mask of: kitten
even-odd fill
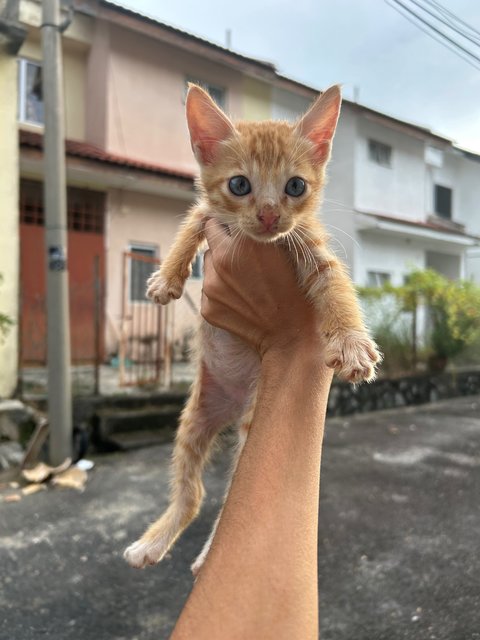
[[[260,242],[282,242],[289,249],[296,268],[299,282],[309,299],[318,307],[326,341],[325,360],[340,377],[353,383],[373,380],[380,356],[364,325],[354,290],[343,266],[327,247],[328,237],[317,217],[332,142],[340,110],[341,96],[339,86],[333,86],[321,95],[297,124],[278,121],[232,123],[201,87],[191,85],[187,96],[186,109],[193,151],[200,166],[200,199],[190,212],[161,268],[149,278],[147,296],[161,305],[180,297],[197,251],[204,239],[202,225],[205,216],[215,217],[228,226],[232,233],[242,232]],[[240,428],[236,462],[246,439],[253,411],[260,364],[258,355],[236,337],[201,320],[196,350],[198,370],[188,401],[182,413],[173,454],[173,468],[170,503],[166,511],[139,540],[125,550],[125,559],[136,568],[159,562],[182,532],[198,514],[204,493],[201,475],[216,436],[228,425],[235,423]],[[204,561],[217,525],[191,570],[196,574]]]

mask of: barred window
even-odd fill
[[[130,244],[130,251],[131,256],[130,263],[130,302],[146,302],[146,284],[149,277],[158,267],[158,260],[156,256],[157,252],[155,247],[142,245],[138,245]]]
[[[368,142],[368,149],[369,159],[373,162],[382,166],[387,167],[391,167],[392,147],[378,141],[370,139]]]
[[[67,191],[67,208],[68,230],[103,234],[105,202],[105,193],[68,186]],[[20,222],[26,224],[41,225],[45,223],[43,196],[43,183],[38,181],[22,179],[20,183]]]

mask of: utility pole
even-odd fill
[[[70,336],[67,255],[67,227],[63,89],[63,77],[60,14],[59,0],[42,0],[42,26],[43,74],[42,78],[45,119],[44,146],[44,195],[47,284],[47,355],[48,377],[48,414],[50,431],[49,446],[50,463],[57,466],[72,454],[72,411],[70,365]]]

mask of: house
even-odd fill
[[[164,313],[144,300],[145,279],[167,253],[181,220],[194,200],[194,180],[197,169],[190,147],[184,113],[187,82],[200,82],[235,119],[297,118],[318,94],[314,89],[280,75],[271,63],[249,58],[105,0],[77,0],[74,15],[62,38],[64,70],[71,332],[73,363],[91,362],[96,356],[157,362],[166,336],[180,346],[194,325],[201,289],[201,260],[197,260],[184,297]],[[400,282],[411,266],[433,266],[451,277],[480,276],[478,253],[473,253],[480,234],[478,157],[456,148],[451,141],[430,131],[345,100],[336,137],[323,213],[340,256],[344,254],[358,283]],[[19,320],[0,348],[0,395],[9,395],[15,390],[19,367],[45,363],[45,294],[42,183],[43,159],[43,103],[41,93],[41,3],[34,0],[0,3],[0,95],[0,150],[3,166],[0,175],[0,204],[2,212],[2,231],[0,235],[1,311]],[[98,290],[102,290],[102,303],[98,306]]]
[[[480,157],[458,148],[448,139],[424,128],[377,112],[355,103],[346,103],[336,136],[332,160],[329,171],[330,181],[326,190],[323,216],[339,245],[340,256],[344,246],[354,280],[361,285],[377,286],[386,281],[401,285],[411,268],[432,268],[451,279],[468,278],[480,282],[479,238],[480,234]]]

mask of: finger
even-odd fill
[[[205,224],[204,229],[205,234],[209,247],[213,251],[218,250],[221,245],[223,252],[227,249],[229,245],[230,238],[229,234],[224,225],[214,218],[209,218]]]

